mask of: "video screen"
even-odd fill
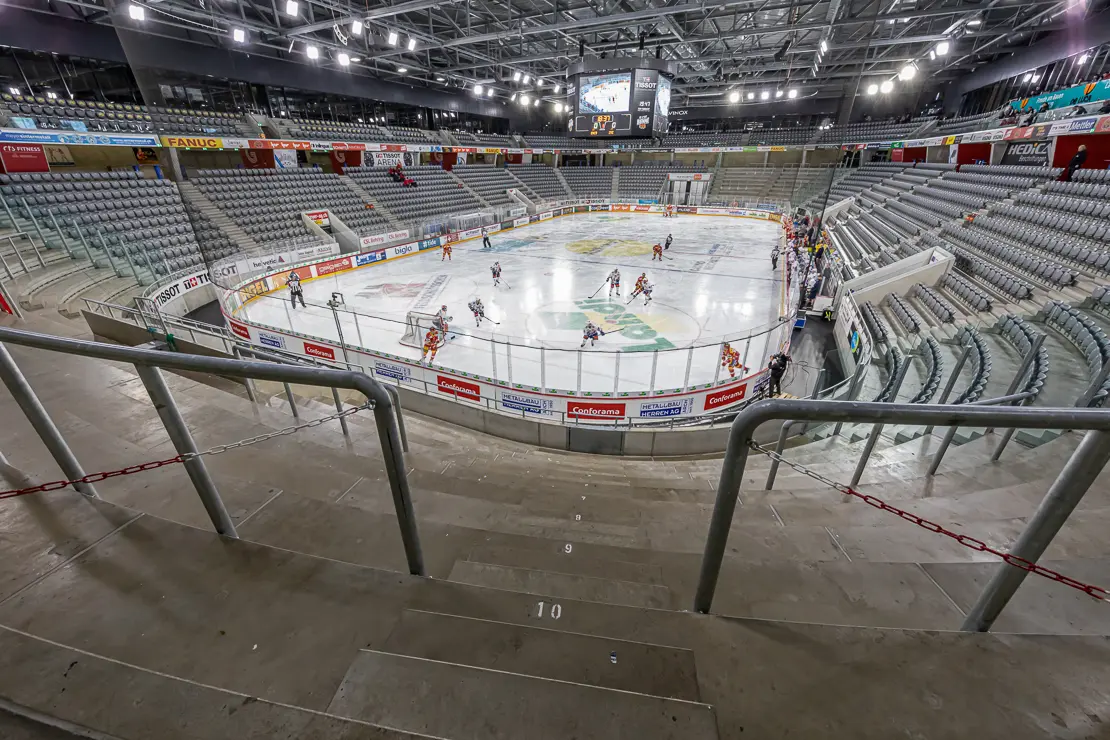
[[[628,112],[631,89],[632,77],[630,72],[585,76],[579,77],[579,113],[613,113]]]
[[[666,77],[660,75],[658,81],[656,100],[655,115],[664,117],[665,118],[669,116],[669,112],[671,97],[671,81]]]

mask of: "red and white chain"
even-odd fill
[[[0,491],[0,500],[29,494],[59,490],[77,484],[98,482],[112,478],[143,472],[201,457],[221,454],[234,449],[252,445],[309,428],[350,416],[364,410],[374,408],[370,402],[323,417],[231,443],[218,445],[193,453],[180,454],[172,458],[129,466],[118,470],[88,474],[79,479],[55,481],[25,488]]]
[[[1085,583],[1020,557],[996,549],[979,539],[947,529],[941,525],[917,515],[898,508],[872,495],[857,491],[847,485],[835,481],[754,442],[749,442],[752,449],[840,492],[858,499],[877,509],[891,513],[928,531],[945,536],[970,549],[991,554],[1010,565],[1057,582],[1083,592],[1099,601],[1110,601],[1110,590]]]

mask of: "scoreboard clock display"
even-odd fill
[[[612,114],[595,114],[587,116],[578,116],[575,127],[577,134],[585,136],[595,136],[602,137],[607,136],[628,135],[631,129],[631,113],[614,113]]]

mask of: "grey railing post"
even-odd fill
[[[791,420],[784,420],[781,427],[775,450],[776,454],[781,456],[784,449],[786,440],[789,434],[789,428],[796,422]],[[765,490],[772,490],[780,462],[777,458],[772,458],[765,486]]]
[[[26,239],[30,244],[41,267],[45,268],[46,264],[38,248],[35,244],[32,237],[29,235],[25,235]],[[44,246],[46,246],[45,241],[44,242]]]
[[[873,426],[864,449],[860,457],[849,486],[854,487],[859,483],[871,455],[885,425],[880,421]],[[895,380],[890,402],[895,402],[899,391],[912,360],[907,356]]]
[[[332,395],[337,412],[342,412],[343,410],[342,403],[338,391],[335,387],[331,388]],[[339,419],[343,435],[347,440],[351,440],[348,424],[346,417],[340,417]]]
[[[854,401],[858,388],[866,369],[864,362],[858,362],[856,368],[849,386],[847,400]],[[833,436],[839,436],[843,425],[843,421],[838,421],[833,430]],[[870,358],[869,356],[867,364],[870,364]]]
[[[33,210],[26,206],[26,202],[24,198],[24,205],[27,207],[28,215],[36,232],[43,243],[43,247],[48,247],[48,244],[36,217],[34,215]],[[29,239],[30,235],[28,235]]]
[[[254,385],[254,381],[248,377],[243,378],[248,397],[251,403],[256,405],[258,403],[257,398],[257,393]],[[239,360],[242,359],[242,353],[239,346],[233,345],[232,348],[232,353],[235,359]]]
[[[694,607],[697,612],[708,613],[711,606],[724,555],[748,455],[748,444],[750,440],[750,429],[740,428],[738,415],[732,426],[726,448],[724,461],[718,484],[714,509],[704,549]]]
[[[1075,405],[1081,408],[1086,407],[1089,405],[1110,375],[1110,358],[1102,366],[1099,373],[1089,385],[1086,391],[1080,396]]]
[[[957,361],[950,377],[940,397],[937,402],[938,406],[946,403],[952,391],[960,373],[969,355],[972,348],[971,343],[963,346],[963,351]],[[932,434],[934,426],[930,425],[925,428],[924,435],[928,436]]]
[[[291,386],[288,382],[283,382],[283,385],[287,400],[294,418],[299,418],[299,413]]]
[[[76,227],[80,242],[90,263],[90,266],[95,268],[96,266],[92,253],[82,229],[77,225]]]
[[[22,268],[25,274],[30,272],[24,259],[14,241],[14,237],[8,237],[8,242],[13,246],[14,253]]]
[[[395,410],[395,414],[403,450],[406,454],[409,450],[406,427],[398,389],[388,385],[383,385],[386,391],[391,396]]]
[[[80,464],[17,365],[4,344],[0,343],[0,378],[6,386],[36,432],[68,480],[78,480],[86,475]],[[91,483],[75,483],[73,488],[84,495],[100,498],[97,492]]]
[[[70,258],[74,258],[73,251],[64,232],[58,223],[54,214],[51,210],[50,217],[55,231],[58,235],[62,243],[64,249],[66,253]]]
[[[237,538],[237,532],[202,458],[194,456],[199,451],[158,367],[136,364],[135,368],[149,395],[177,452],[181,455],[188,455],[183,464],[217,532],[226,537]]]
[[[3,205],[4,211],[5,211],[13,229],[14,230],[18,230],[18,228],[15,217],[10,208],[5,197],[0,192],[0,205]]]
[[[1039,350],[1045,341],[1046,335],[1042,333],[1036,337],[1029,351],[1023,359],[1022,362],[1004,395],[1012,395],[1016,393],[1026,373],[1032,365]],[[988,427],[985,432],[988,434],[994,432],[994,427]]]
[[[1110,433],[1102,431],[1089,431],[1063,468],[1011,549],[1010,554],[1031,563],[1037,562],[1110,459]],[[961,629],[965,631],[987,632],[1026,578],[1027,570],[1003,562],[998,569],[967,615]]]
[[[102,230],[98,230],[98,235],[100,243],[114,275],[118,277],[123,275],[117,267],[107,244],[106,239]],[[93,267],[96,267],[94,263]]]

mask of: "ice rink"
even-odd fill
[[[284,290],[252,301],[238,313],[252,322],[337,341],[335,316],[326,304],[333,291],[342,292],[347,312],[339,312],[346,343],[419,361],[421,350],[399,344],[408,311],[435,312],[445,303],[452,318],[449,340],[436,356],[436,366],[547,389],[599,392],[675,389],[710,382],[715,379],[722,340],[739,338],[776,323],[781,311],[781,270],[772,270],[770,254],[782,228],[777,223],[741,218],[599,213],[562,217],[491,236],[493,249],[483,249],[480,239],[454,245],[453,259],[444,262],[438,249],[304,283],[307,308],[293,310]],[[769,342],[779,341],[781,330],[733,343],[749,367],[758,368]],[[645,271],[655,287],[652,303],[629,298],[637,277]],[[587,318],[607,332],[594,346],[578,352]],[[490,320],[477,327],[466,303],[480,296]],[[604,280],[614,266],[621,271],[621,295],[610,298]],[[665,241],[668,232],[675,238],[663,261],[652,261],[652,244]],[[489,267],[498,260],[503,270],[501,287],[494,288]]]

